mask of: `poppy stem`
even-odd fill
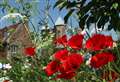
[[[73,82],[77,82],[75,77],[74,77],[70,80]]]
[[[86,33],[90,39],[90,35],[86,30]]]

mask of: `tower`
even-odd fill
[[[55,23],[56,29],[56,38],[63,36],[65,34],[66,24],[65,24],[63,19],[60,17],[59,16]]]

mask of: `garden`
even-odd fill
[[[120,0],[0,0],[0,82],[120,82]]]

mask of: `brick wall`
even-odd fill
[[[6,58],[7,54],[8,52],[10,56],[10,51],[14,51],[13,50],[9,50],[13,47],[11,46],[15,47],[12,45],[18,46],[19,49],[17,50],[21,53],[19,54],[23,54],[23,50],[25,47],[29,47],[34,46],[34,45],[31,40],[29,36],[28,29],[29,29],[27,23],[25,23],[26,27],[26,29],[23,23],[17,23],[19,24],[12,25],[7,27],[3,29],[0,29],[0,37],[1,43],[4,43],[3,40],[5,37],[4,38],[4,33],[10,30],[11,29],[15,29],[15,31],[11,34],[10,34],[9,38],[8,38],[4,41],[8,42],[9,45],[7,49],[5,49],[2,51],[0,51],[0,60],[2,58]]]
[[[66,26],[64,25],[56,25],[56,38],[63,36],[65,33]]]
[[[9,41],[10,44],[14,44],[15,43],[20,46],[20,50],[19,48],[21,54],[23,54],[23,49],[26,47],[30,47],[34,46],[34,45],[31,40],[29,34],[27,30],[23,24],[19,24],[18,28],[16,30],[14,34],[13,32],[13,34]],[[27,26],[29,25],[25,24],[27,28],[29,27]]]

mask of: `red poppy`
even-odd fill
[[[71,68],[75,70],[78,69],[83,62],[83,58],[80,54],[72,53],[68,58],[68,60],[70,64],[70,66],[73,67]]]
[[[48,76],[54,75],[53,74],[58,71],[59,66],[58,62],[54,61],[52,61],[46,66],[45,71]]]
[[[10,80],[5,80],[2,82],[10,82]]]
[[[64,60],[68,55],[68,50],[64,49],[65,50],[60,50],[58,51],[53,55],[56,60]]]
[[[69,79],[73,78],[76,74],[75,72],[68,72],[64,73],[57,75],[57,78]]]
[[[75,35],[73,35],[68,41],[68,46],[70,46],[72,48],[77,50],[82,48],[83,35],[77,34]]]
[[[28,48],[25,48],[24,52],[26,56],[34,56],[35,54],[35,48],[31,47],[26,47]]]
[[[59,67],[60,72],[65,73],[63,72],[76,71],[78,69],[83,62],[83,57],[79,54],[73,53],[69,55],[66,59],[67,60],[61,61],[60,68]]]
[[[60,61],[53,60],[55,61],[50,62],[46,67],[45,71],[48,76],[50,76],[57,72],[58,72],[62,73],[56,77],[63,78],[67,78],[65,79],[72,78],[75,74],[74,73],[80,66],[83,61],[83,59],[81,55],[80,54],[72,53],[71,52],[68,56],[68,51],[66,50],[62,50],[58,51],[58,52],[54,54],[55,59],[59,60]],[[69,75],[70,73],[70,77]]]
[[[96,50],[100,50],[106,48],[114,46],[113,45],[113,41],[111,36],[106,36],[102,34],[94,34],[93,36],[86,41],[86,43],[85,47],[88,49],[96,51]]]
[[[99,68],[105,65],[109,62],[111,62],[115,60],[115,57],[112,53],[104,52],[103,53],[97,54],[91,58],[90,65],[95,68]]]
[[[105,42],[106,47],[113,47],[113,40],[111,36],[106,36],[106,42],[105,40],[106,44]]]
[[[66,57],[66,60],[62,61],[59,68],[59,72],[63,73],[71,71],[73,71],[72,67],[71,67],[69,62]],[[75,70],[74,69],[74,71],[75,71]]]
[[[59,44],[63,44],[61,45],[65,46],[67,45],[67,36],[65,35],[62,36],[56,39],[55,43]]]
[[[109,81],[114,80],[114,81],[118,78],[118,74],[116,72],[112,71],[104,71],[106,72],[102,74],[102,79],[106,79],[104,80]],[[111,78],[110,79],[110,77],[111,77]]]

